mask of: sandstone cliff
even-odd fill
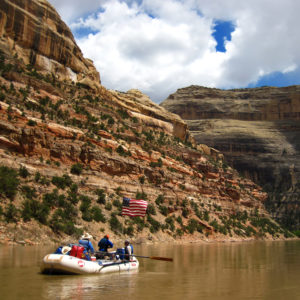
[[[15,242],[26,243],[67,239],[88,230],[97,239],[105,232],[109,232],[114,240],[128,236],[142,242],[160,240],[189,239],[212,240],[267,238],[275,239],[290,235],[274,222],[264,208],[266,194],[251,180],[240,178],[235,170],[225,165],[220,152],[205,145],[197,145],[190,136],[186,123],[176,115],[168,112],[137,90],[131,90],[125,93],[106,90],[100,83],[99,78],[92,64],[83,58],[71,34],[52,7],[45,1],[1,1],[0,86],[0,242]],[[148,214],[144,219],[121,217],[122,196],[148,200]],[[54,40],[60,50],[51,46]],[[85,76],[88,81],[79,81]]]
[[[14,0],[4,0],[0,2],[0,44],[2,51],[14,55],[26,65],[30,65],[34,67],[43,74],[54,76],[54,79],[78,82],[96,87],[100,87],[100,77],[91,60],[84,59],[81,51],[77,45],[71,32],[55,10],[47,1],[35,0],[26,1]]]
[[[197,142],[204,143],[219,150],[224,153],[228,163],[247,177],[262,185],[269,194],[267,205],[271,213],[284,224],[294,229],[300,228],[300,212],[299,203],[300,187],[299,183],[300,173],[300,86],[293,86],[281,88],[266,87],[250,89],[222,90],[193,86],[177,90],[178,91],[167,98],[161,105],[168,110],[181,116],[187,123]]]

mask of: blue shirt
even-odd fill
[[[79,244],[85,247],[85,249],[87,252],[91,251],[89,252],[93,253],[95,252],[92,244],[89,240],[79,240]]]
[[[108,247],[109,248],[112,248],[113,247],[113,243],[108,239],[104,237],[104,238],[101,239],[98,244],[99,250],[99,251],[103,251],[107,252]]]

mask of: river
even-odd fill
[[[136,254],[148,256],[174,257],[174,262],[169,262],[143,258],[139,259],[140,265],[138,272],[95,275],[81,275],[75,276],[55,275],[43,275],[39,273],[39,265],[44,255],[51,252],[54,248],[34,246],[29,247],[17,246],[0,246],[0,299],[28,299],[32,300],[49,299],[59,300],[66,299],[72,299],[76,300],[91,299],[166,300],[213,299],[232,300],[238,299],[295,300],[300,299],[300,241],[262,242],[192,244],[176,245],[171,244],[153,245],[136,245],[134,249]]]

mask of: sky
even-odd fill
[[[107,88],[126,92],[130,89],[138,89],[147,95],[156,103],[160,103],[179,88],[195,85],[225,89],[264,86],[284,86],[300,84],[300,40],[299,36],[300,20],[299,16],[300,0],[83,0],[49,0],[72,31],[78,45],[86,58],[91,58],[100,74],[102,84]]]

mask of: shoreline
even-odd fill
[[[296,241],[300,241],[300,237],[278,238],[240,238],[242,239],[236,238],[223,239],[221,238],[211,239],[187,238],[175,240],[149,240],[145,238],[138,237],[137,239],[132,238],[130,242],[134,245],[144,245],[167,244],[179,245],[198,244],[223,244],[238,243],[261,242],[273,242]],[[0,240],[0,247],[7,246],[24,246],[22,247],[31,246],[49,246],[62,245],[72,243],[71,238],[69,239],[63,239],[59,241],[50,240],[42,242],[35,242],[28,239],[16,241],[13,241],[9,239]],[[126,237],[121,238],[119,237],[117,238],[113,238],[114,245],[123,244],[123,242]],[[93,238],[92,243],[96,245],[99,241],[94,239]]]

